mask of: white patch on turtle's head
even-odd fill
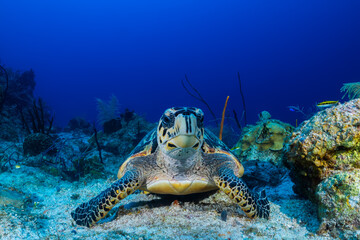
[[[157,130],[157,140],[161,151],[172,158],[179,159],[186,159],[198,152],[202,145],[204,140],[204,131],[203,122],[204,116],[202,110],[194,107],[176,107],[167,109],[162,116],[159,122]]]

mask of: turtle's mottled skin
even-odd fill
[[[244,170],[241,164],[225,145],[215,135],[203,128],[203,113],[199,108],[182,107],[167,109],[162,116],[156,129],[147,134],[144,138],[132,152],[129,157],[121,166],[118,173],[119,180],[113,183],[110,187],[88,202],[82,204],[71,213],[73,218],[77,224],[89,227],[105,216],[117,203],[138,189],[148,191],[152,193],[163,194],[183,195],[208,191],[219,189],[223,191],[239,205],[249,218],[259,217],[268,218],[270,213],[270,207],[264,190],[259,194],[252,193],[240,177],[243,175]]]

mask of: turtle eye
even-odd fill
[[[176,148],[176,146],[174,144],[170,143],[167,144],[169,148]]]
[[[201,114],[202,115],[197,115],[197,125],[199,128],[203,127],[204,116]]]
[[[200,121],[203,122],[204,118],[204,116],[202,114],[200,117]]]
[[[168,126],[172,124],[174,118],[172,117],[174,116],[168,116],[164,115],[162,121],[164,124],[164,125]]]
[[[166,125],[167,124],[170,122],[170,118],[166,116],[164,116],[163,121]]]

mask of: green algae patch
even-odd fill
[[[360,229],[360,170],[355,170],[350,172],[342,172],[334,175],[326,179],[319,184],[316,190],[316,198],[318,202],[318,214],[323,223],[329,225],[341,226],[342,228],[349,229]]]
[[[346,151],[339,151],[335,152],[334,157],[335,160],[336,158],[335,168],[337,169],[344,170],[348,170],[354,168],[360,168],[360,144],[359,144],[354,148],[350,149]]]

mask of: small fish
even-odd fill
[[[302,114],[305,115],[304,111],[303,113],[303,108],[301,108],[298,106],[288,106],[288,109],[293,112],[297,112]]]
[[[240,147],[236,147],[236,146],[230,149],[232,151],[239,149],[240,149]]]
[[[323,101],[325,102],[318,103],[316,106],[319,108],[324,108],[331,107],[338,104],[340,102],[338,101]]]
[[[15,165],[15,168],[18,169],[22,166],[19,165]]]

